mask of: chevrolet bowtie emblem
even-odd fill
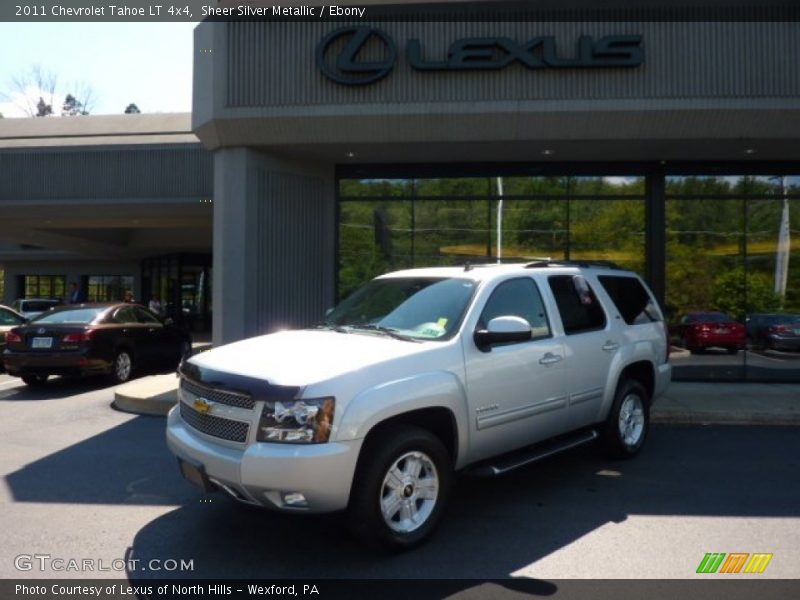
[[[193,404],[194,409],[199,412],[203,414],[208,414],[211,410],[211,404],[204,398],[197,398]]]

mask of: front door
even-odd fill
[[[472,445],[470,462],[518,448],[563,432],[567,405],[564,376],[563,346],[560,340],[553,337],[548,316],[535,282],[527,276],[501,282],[490,296],[481,314],[477,328],[485,328],[491,319],[502,316],[514,316],[523,318],[531,325],[532,335],[530,341],[501,344],[483,350],[476,346],[470,334],[463,337]]]

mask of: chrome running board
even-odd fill
[[[583,430],[578,433],[567,436],[562,436],[551,441],[524,448],[480,463],[465,471],[471,475],[480,476],[496,476],[501,475],[512,470],[593,441],[599,436],[596,430]]]

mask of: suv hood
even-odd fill
[[[373,332],[342,333],[330,330],[295,330],[275,333],[239,341],[210,350],[191,358],[189,362],[200,367],[261,379],[276,385],[305,386],[326,380],[380,363],[420,352],[430,347],[431,342],[425,343],[400,340]]]

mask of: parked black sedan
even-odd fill
[[[9,375],[21,377],[28,386],[44,385],[49,375],[61,375],[73,377],[95,374],[108,374],[116,384],[127,381],[138,367],[175,367],[181,358],[191,353],[191,337],[168,321],[163,322],[144,307],[128,303],[115,304],[80,304],[56,308],[6,333],[7,347],[1,358]]]

